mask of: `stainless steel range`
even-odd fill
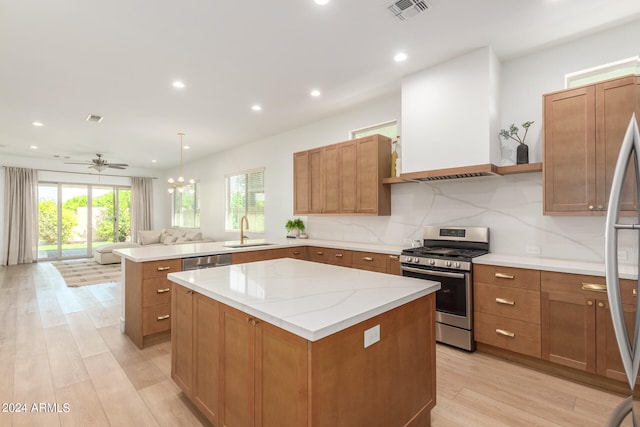
[[[457,347],[470,351],[476,350],[473,332],[472,258],[489,253],[489,229],[485,227],[433,226],[425,226],[423,237],[423,246],[403,250],[401,254],[401,263],[402,275],[441,282],[441,288],[436,294],[436,340]]]

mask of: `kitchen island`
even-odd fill
[[[172,288],[172,378],[214,425],[357,426],[426,426],[430,424],[430,411],[435,404],[435,291],[440,288],[440,283],[286,258],[281,259],[168,274],[168,279],[176,283]]]

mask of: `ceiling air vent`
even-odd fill
[[[431,7],[426,1],[422,0],[400,0],[391,4],[387,9],[397,18],[402,21],[408,20],[410,18],[425,11]]]
[[[89,114],[86,119],[86,121],[98,123],[102,121],[103,119],[103,117],[98,115],[90,114]]]

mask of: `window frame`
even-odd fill
[[[253,233],[265,234],[265,207],[264,203],[266,198],[265,193],[265,185],[266,167],[261,167],[243,171],[225,174],[225,232],[237,232],[240,230],[239,221],[236,229],[232,227],[235,225],[231,223],[230,218],[233,214],[231,211],[231,191],[230,186],[232,178],[244,176],[245,180],[244,209],[244,215],[249,216],[261,215],[261,221],[249,220],[249,231]],[[250,174],[261,173],[263,204],[261,211],[250,212],[250,204],[246,201],[250,199],[249,194],[260,194],[260,192],[250,192],[249,179]]]

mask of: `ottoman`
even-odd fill
[[[112,253],[113,249],[130,248],[137,247],[141,245],[131,242],[123,242],[117,243],[104,245],[94,248],[94,259],[97,263],[102,264],[111,264],[120,262],[120,256]]]

